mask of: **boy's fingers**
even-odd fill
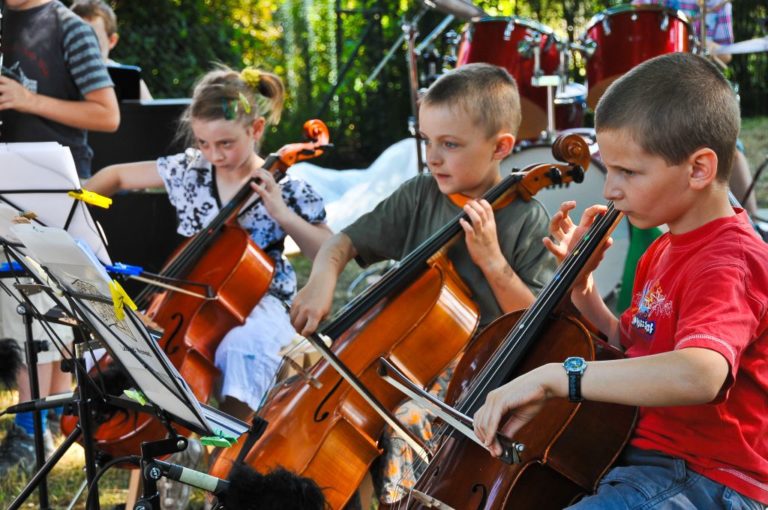
[[[580,226],[587,226],[591,225],[594,221],[597,215],[607,212],[607,207],[604,205],[593,205],[586,209],[583,214],[580,222]]]

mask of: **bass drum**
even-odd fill
[[[599,151],[595,139],[594,129],[582,128],[563,131],[559,134],[575,133],[584,137],[589,144],[592,156],[590,166],[582,183],[573,183],[560,187],[543,189],[534,197],[544,205],[550,216],[556,212],[564,201],[575,200],[577,205],[572,214],[573,221],[578,221],[585,208],[595,204],[604,204],[603,190],[606,172],[599,155]],[[599,290],[609,306],[613,307],[617,297],[629,248],[630,232],[628,221],[625,217],[612,234],[613,246],[607,250],[604,258],[595,272],[595,279]],[[514,169],[522,169],[529,165],[556,161],[552,154],[552,144],[543,142],[533,143],[523,143],[516,146],[513,153],[502,161],[501,172],[504,177]]]

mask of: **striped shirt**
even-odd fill
[[[17,11],[7,8],[2,22],[4,66],[9,69],[9,74],[34,93],[67,101],[81,101],[87,93],[113,86],[100,53],[97,39],[91,27],[59,1],[55,0],[34,8]],[[86,130],[75,128],[41,117],[11,110],[3,112],[3,125],[1,142],[55,141],[69,147],[80,175],[86,178],[90,173],[91,150],[87,144]]]

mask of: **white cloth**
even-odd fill
[[[260,407],[263,398],[273,384],[275,374],[280,365],[281,359],[279,353],[282,347],[290,342],[296,334],[291,324],[288,313],[281,301],[268,293],[260,301],[247,318],[244,324],[236,327],[228,332],[218,347],[215,356],[215,365],[222,372],[221,397],[229,396],[247,404],[255,411]]]

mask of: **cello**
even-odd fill
[[[461,213],[402,260],[378,281],[346,306],[335,319],[309,338],[325,357],[301,377],[295,377],[275,388],[257,415],[268,423],[260,438],[220,451],[209,469],[211,475],[225,479],[235,463],[244,462],[262,473],[279,466],[315,480],[323,488],[330,508],[342,508],[354,494],[373,460],[381,453],[377,443],[386,423],[393,425],[391,412],[403,401],[403,394],[384,383],[377,375],[377,361],[380,356],[388,356],[421,386],[426,386],[463,350],[475,333],[479,320],[476,306],[467,295],[468,291],[446,256],[447,245],[459,238],[462,231],[459,220],[467,216]],[[571,156],[568,164],[546,164],[529,167],[528,172],[512,173],[483,197],[496,207],[516,198],[528,200],[543,187],[574,181],[580,182],[589,160],[589,149],[581,137],[572,135],[556,146],[572,148],[559,152],[560,156]],[[573,157],[573,153],[586,153],[586,159]],[[333,340],[332,347],[325,346],[324,337]]]
[[[237,224],[238,214],[255,193],[248,180],[207,226],[178,249],[165,265],[160,275],[163,279],[178,282],[178,291],[156,292],[157,286],[147,286],[137,297],[138,306],[148,306],[148,316],[164,330],[159,345],[201,402],[207,402],[220,373],[214,364],[215,349],[229,330],[243,323],[253,308],[268,290],[274,270],[274,263],[253,241],[248,233]],[[116,412],[112,408],[101,415],[94,437],[97,447],[112,457],[139,453],[141,442],[164,438],[167,430],[160,421],[148,415],[134,412]],[[271,173],[277,182],[285,177],[288,168],[296,162],[320,156],[329,145],[329,131],[321,120],[308,120],[303,127],[309,142],[288,144],[266,158],[263,168]],[[66,434],[77,424],[77,417],[63,416],[61,425]]]
[[[608,211],[596,220],[528,310],[506,314],[490,324],[478,337],[457,366],[446,395],[446,418],[457,420],[456,428],[445,428],[439,449],[413,488],[404,490],[404,497],[392,508],[489,509],[561,509],[571,504],[580,496],[594,491],[599,481],[613,463],[628,440],[636,419],[636,407],[590,401],[571,403],[563,399],[549,399],[536,417],[515,435],[512,454],[508,453],[508,440],[502,460],[491,456],[474,436],[470,418],[485,401],[489,392],[516,377],[546,363],[561,362],[568,356],[580,356],[590,361],[621,358],[621,353],[598,337],[576,317],[569,299],[569,292],[584,266],[601,248],[623,215],[609,204]],[[418,389],[387,360],[381,360],[380,373],[394,385],[404,387],[413,395]],[[441,407],[435,401],[428,406]]]

